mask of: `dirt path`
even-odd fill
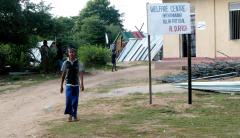
[[[59,93],[59,80],[51,80],[53,81],[48,81],[35,86],[20,89],[16,91],[0,95],[0,120],[1,126],[0,133],[0,137],[4,138],[11,137],[18,137],[22,138],[29,137],[40,137],[44,129],[44,125],[41,125],[47,121],[64,118],[63,113],[65,101],[65,95]],[[110,72],[100,72],[90,76],[85,76],[85,88],[87,89],[91,88],[108,83],[113,83],[119,81],[132,81],[141,79],[146,80],[148,75],[147,66],[136,66],[130,68],[124,69],[114,73]],[[145,90],[148,86],[134,86],[131,88],[125,88],[117,89],[109,93],[102,94],[90,93],[81,93],[80,98],[80,102],[82,102],[95,98],[113,96],[121,96],[127,94],[136,90],[137,88],[138,91]],[[180,92],[184,90],[174,88],[170,85],[163,85],[161,86],[157,86],[157,91],[168,90],[172,90]],[[169,71],[153,71],[153,76],[160,76],[164,74]]]

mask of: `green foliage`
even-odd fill
[[[50,5],[45,5],[45,4],[42,0],[40,3],[36,4],[32,3],[27,0],[24,4],[24,8],[22,13],[24,18],[25,26],[25,30],[27,34],[34,35],[38,35],[44,37],[50,37],[54,35],[55,35],[55,31],[54,20],[53,21],[52,16],[49,12],[51,9]],[[23,29],[22,27],[21,29]]]
[[[0,3],[0,42],[1,46],[0,51],[1,51],[0,62],[1,67],[9,65],[15,70],[21,70],[29,67],[31,59],[30,57],[31,53],[31,48],[35,47],[40,38],[47,38],[52,39],[55,34],[54,27],[55,29],[54,22],[52,16],[49,12],[51,8],[50,5],[46,5],[43,1],[37,4],[30,2],[30,0],[1,0]]]
[[[82,10],[77,18],[77,20],[73,30],[74,30],[74,35],[73,37],[76,42],[81,45],[84,44],[96,45],[94,44],[100,45],[104,45],[105,43],[105,35],[103,35],[107,32],[111,37],[110,38],[110,43],[115,38],[120,29],[121,31],[123,26],[122,24],[121,15],[118,10],[117,10],[112,6],[110,6],[110,2],[107,0],[90,0],[87,4],[87,6]]]
[[[47,5],[42,1],[39,3],[34,3],[29,0],[0,0],[0,42],[1,46],[0,51],[0,69],[4,66],[9,65],[16,69],[14,70],[24,69],[30,65],[31,57],[30,59],[31,52],[31,48],[35,47],[37,42],[40,40],[46,39],[49,40],[57,38],[57,46],[63,47],[70,43],[77,45],[105,45],[105,32],[107,32],[109,36],[110,42],[115,38],[117,33],[122,29],[122,25],[121,14],[112,6],[110,6],[110,2],[107,0],[90,0],[85,8],[81,12],[78,17],[73,17],[69,18],[63,17],[55,18],[50,14],[50,10],[52,9],[51,5]]]
[[[101,19],[100,20],[106,21],[104,22],[108,25],[112,24],[119,25],[122,27],[122,24],[121,15],[118,10],[114,9],[116,8],[112,6],[110,6],[110,2],[107,0],[92,0],[88,1],[87,5],[80,13],[79,17],[80,21],[83,19],[93,16],[97,16]]]
[[[29,39],[32,35],[39,35],[45,37],[49,36],[54,33],[53,28],[54,28],[53,23],[51,16],[51,15],[48,11],[51,9],[49,5],[45,6],[44,2],[40,2],[39,4],[34,4],[28,0],[21,1],[19,0],[1,0],[0,3],[0,36],[0,42],[5,43],[12,43],[18,45],[27,44]]]
[[[26,36],[22,34],[24,34],[24,29],[21,29],[22,26],[26,26],[24,24],[24,19],[21,12],[21,6],[19,0],[10,0],[12,1],[6,0],[1,0],[0,3],[1,7],[0,5],[0,41],[3,42],[21,43],[25,41],[26,41]]]
[[[100,45],[104,45],[105,41],[105,37],[104,32],[106,32],[105,25],[104,26],[104,21],[102,20],[97,16],[92,16],[87,18],[86,18],[82,21],[83,23],[81,27],[81,31],[80,32],[76,34],[76,38],[74,39],[78,39],[82,40],[81,44],[88,44],[92,45],[96,44]]]
[[[90,67],[98,67],[106,65],[110,60],[110,51],[107,49],[102,47],[91,45],[87,45],[80,47],[78,50],[78,56],[81,62],[83,62],[85,66]]]
[[[0,54],[3,61],[2,66],[5,65],[10,65],[13,70],[13,71],[18,70],[20,70],[29,67],[30,61],[30,53],[28,53],[28,49],[24,46],[17,46],[13,44],[0,44]]]
[[[109,42],[112,43],[115,39],[117,37],[118,33],[122,31],[122,30],[121,26],[112,24],[108,25],[107,24],[106,28],[108,35]]]
[[[58,17],[60,18],[55,18],[53,19],[55,23],[55,28],[58,35],[58,33],[63,34],[70,34],[68,33],[72,32],[72,30],[75,24],[76,19],[72,17]]]

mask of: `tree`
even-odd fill
[[[0,42],[5,43],[13,43],[17,45],[26,44],[28,43],[29,38],[33,35],[37,35],[45,37],[51,35],[54,26],[53,25],[52,17],[49,11],[51,9],[50,5],[45,5],[43,1],[38,4],[34,4],[28,0],[1,0],[0,3]]]
[[[105,36],[106,30],[110,37],[110,41],[115,38],[119,31],[123,30],[122,20],[121,19],[121,15],[118,10],[117,10],[112,6],[110,6],[110,2],[107,0],[90,0],[87,4],[87,5],[80,13],[77,19],[76,24],[74,28],[74,37],[76,41],[79,41],[79,44],[91,44],[104,45],[105,43]]]
[[[38,35],[42,37],[50,37],[54,36],[54,28],[55,30],[54,22],[52,18],[52,15],[48,12],[51,10],[51,6],[49,5],[45,5],[43,1],[42,0],[39,4],[35,4],[28,1],[30,0],[25,0],[24,7],[26,8],[23,10],[23,14],[25,18],[25,21],[28,35]]]
[[[90,0],[89,2],[88,0],[87,6],[80,12],[79,17],[80,21],[86,18],[93,16],[97,16],[102,20],[104,21],[106,25],[114,24],[115,25],[120,25],[122,28],[122,24],[121,15],[118,10],[114,9],[116,8],[112,6],[110,6],[110,2],[107,0]]]
[[[60,18],[56,18],[54,19],[55,25],[56,29],[55,27],[57,33],[63,34],[72,32],[72,30],[75,24],[75,18],[73,17],[68,18],[70,17],[58,17]]]
[[[0,3],[0,46],[7,45],[1,48],[4,52],[6,48],[10,49],[8,54],[5,56],[6,60],[6,64],[10,65],[16,69],[17,68],[22,69],[24,66],[29,65],[30,58],[29,53],[30,49],[35,46],[37,41],[38,36],[45,37],[52,36],[54,28],[54,23],[52,19],[52,15],[48,11],[52,8],[48,5],[45,5],[43,1],[38,4],[34,4],[28,0],[1,0]]]
[[[117,25],[109,24],[111,25],[106,26],[106,30],[108,31],[106,31],[108,35],[109,42],[112,43],[113,43],[118,34],[121,33],[122,29],[121,26]]]
[[[93,16],[86,18],[81,22],[83,23],[81,27],[81,31],[75,34],[75,40],[80,40],[79,44],[88,44],[92,45],[96,44],[100,45],[104,45],[105,41],[105,36],[104,34],[106,31],[105,25],[103,20],[99,20],[101,19],[97,16]]]
[[[26,36],[22,34],[24,34],[24,30],[20,29],[21,26],[24,26],[24,22],[23,15],[22,16],[20,1],[18,0],[1,0],[0,3],[0,41],[4,43],[10,42],[15,43],[24,43],[22,42],[26,41]]]

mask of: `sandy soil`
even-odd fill
[[[65,100],[65,95],[59,93],[60,80],[52,80],[37,85],[19,89],[6,93],[0,95],[0,124],[1,122],[0,137],[2,138],[15,137],[19,138],[34,137],[41,137],[46,129],[44,124],[45,122],[64,118],[63,112],[64,108]],[[123,80],[130,81],[139,80],[140,79],[147,80],[148,76],[148,68],[145,66],[136,66],[125,69],[120,70],[116,72],[99,72],[92,75],[86,76],[84,81],[85,85],[85,89],[93,88],[97,86],[109,83],[117,82],[118,80],[125,81]],[[80,102],[85,102],[91,99],[103,97],[107,97],[122,96],[134,92],[147,92],[147,81],[145,86],[135,86],[124,88],[117,89],[112,91],[108,93],[96,93],[90,92],[86,93],[82,92],[80,95]],[[165,85],[154,85],[153,89],[154,91],[171,92],[183,92],[186,90],[178,89],[174,88],[173,86],[164,84]],[[153,77],[161,76],[169,73],[169,71],[159,71],[153,70]]]

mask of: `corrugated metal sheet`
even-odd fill
[[[130,38],[132,39],[129,39],[129,41],[125,47],[124,47],[117,60],[118,61],[123,61],[125,57],[131,48],[136,42],[137,40],[138,42],[138,40],[134,38]]]
[[[240,92],[240,82],[238,81],[234,82],[193,82],[192,85],[192,89],[199,90],[215,91],[220,92]],[[188,88],[188,83],[179,83],[175,84],[176,86],[177,87]]]
[[[145,61],[143,60],[148,60],[148,39],[146,38],[141,39],[131,38],[123,50],[120,54],[117,60],[118,62],[129,61],[141,61],[139,60]],[[153,36],[155,37],[151,37],[151,59],[153,59],[160,50],[162,48],[163,44],[163,40],[162,36]]]

